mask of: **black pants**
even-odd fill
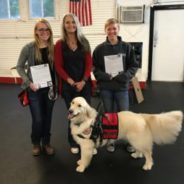
[[[89,104],[90,104],[91,100],[91,86],[90,82],[87,82],[84,87],[82,91],[81,92],[77,92],[75,88],[70,86],[71,85],[65,84],[63,85],[62,94],[63,97],[67,108],[68,110],[70,106],[70,104],[73,98],[80,96],[84,97]],[[71,134],[70,124],[70,120],[68,123],[68,140],[71,147],[78,147],[77,143],[74,140]]]

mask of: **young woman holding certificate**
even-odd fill
[[[92,67],[92,59],[90,51],[90,46],[88,41],[83,34],[81,30],[78,18],[72,14],[66,14],[63,19],[62,26],[62,39],[58,40],[55,46],[55,67],[59,77],[59,91],[61,95],[64,99],[67,109],[68,109],[73,98],[77,96],[82,96],[86,99],[88,103],[90,103],[91,93],[91,87],[90,74]],[[68,130],[68,140],[71,147],[71,152],[76,155],[79,151],[79,147],[73,139],[71,135],[70,127],[70,123],[69,121]]]
[[[22,88],[27,90],[28,94],[29,101],[29,105],[32,118],[32,125],[31,140],[33,145],[32,152],[33,155],[36,156],[40,155],[43,150],[47,155],[54,155],[54,148],[50,144],[52,114],[54,103],[53,94],[51,90],[53,85],[55,85],[55,74],[53,65],[54,63],[54,52],[53,35],[51,27],[48,21],[44,19],[40,19],[35,25],[34,30],[34,41],[27,44],[22,48],[17,64],[16,68],[23,81]],[[48,67],[50,72],[46,73],[47,77],[51,79],[51,81],[48,81],[48,85],[41,87],[41,85],[37,83],[34,83],[33,78],[33,74],[36,79],[42,73],[31,73],[32,70],[35,71],[35,66],[38,66],[40,69],[43,64],[43,68]],[[45,72],[43,71],[37,71],[40,72]]]
[[[107,36],[105,41],[97,46],[93,52],[94,74],[96,78],[98,86],[100,90],[100,96],[103,102],[105,112],[118,112],[124,110],[129,110],[129,96],[128,94],[129,82],[136,72],[138,68],[138,64],[135,59],[134,51],[129,44],[124,42],[119,35],[120,27],[117,20],[113,18],[111,18],[106,21],[105,26],[105,32]],[[107,147],[107,151],[113,152],[115,149],[113,141],[109,141],[109,145]]]

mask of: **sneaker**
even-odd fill
[[[40,145],[33,145],[32,151],[32,155],[35,156],[39,156],[41,153],[41,149]]]
[[[79,152],[79,148],[73,147],[72,146],[71,151],[73,154],[78,154]]]
[[[115,145],[114,144],[110,144],[109,146],[108,144],[106,148],[108,152],[114,152],[115,150]]]
[[[97,153],[97,149],[95,147],[93,150],[93,155],[96,155]]]
[[[54,155],[55,152],[53,147],[49,144],[43,146],[43,150],[46,154],[47,155],[51,156]]]
[[[130,145],[127,145],[126,150],[130,153],[132,153],[136,151],[135,148]]]

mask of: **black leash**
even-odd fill
[[[102,137],[103,133],[102,124],[102,118],[104,115],[104,110],[102,101],[100,100],[96,108],[97,112],[98,112],[95,122],[93,126],[92,132],[90,138],[91,139],[96,143],[97,139],[100,138],[100,143],[101,145],[103,138],[102,140],[103,135]]]

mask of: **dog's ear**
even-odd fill
[[[95,109],[88,105],[86,111],[87,116],[91,119],[95,119],[97,114],[97,111]]]

